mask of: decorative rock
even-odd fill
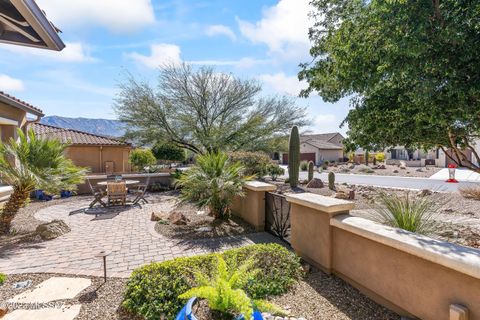
[[[433,192],[431,190],[427,189],[424,189],[420,191],[417,194],[418,197],[423,197],[432,195]]]
[[[348,170],[349,169],[351,170],[355,168],[355,164],[351,164],[348,166]]]
[[[149,220],[154,221],[159,221],[164,219],[167,215],[166,213],[162,212],[152,212],[151,215],[151,219]]]
[[[36,229],[36,233],[44,240],[49,240],[54,239],[58,237],[71,231],[70,227],[63,221],[61,220],[53,220],[53,221],[39,225]]]
[[[191,221],[180,212],[173,212],[169,215],[168,219],[172,224],[179,225],[186,225],[186,224]]]
[[[423,169],[422,168],[418,168],[414,171],[419,172],[423,172]]]
[[[386,169],[386,168],[385,164],[382,164],[378,166],[378,169]]]
[[[394,171],[393,169],[393,173],[399,173],[399,171],[395,169]]]
[[[322,180],[318,178],[313,178],[307,185],[306,187],[309,188],[323,188],[324,186],[324,184]]]

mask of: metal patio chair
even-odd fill
[[[143,203],[148,203],[148,200],[145,199],[145,196],[150,183],[150,176],[148,176],[145,183],[137,185],[137,188],[133,193],[135,197],[133,201],[133,203],[134,205],[139,203],[141,201],[145,202]]]
[[[94,200],[90,203],[89,208],[93,208],[93,206],[97,203],[98,203],[104,207],[108,206],[107,205],[102,199],[107,195],[106,191],[103,188],[97,187],[92,186],[90,179],[87,178],[87,183],[91,192],[94,197]]]

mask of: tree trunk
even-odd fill
[[[10,232],[11,223],[13,219],[21,207],[23,206],[30,195],[31,190],[17,186],[15,186],[11,195],[9,199],[4,206],[2,211],[0,215],[0,234],[6,234]]]

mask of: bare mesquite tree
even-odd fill
[[[230,74],[220,73],[209,67],[203,67],[196,70],[186,64],[180,65],[167,65],[160,68],[157,87],[153,87],[145,81],[140,81],[129,75],[120,83],[120,91],[116,99],[114,108],[120,120],[127,125],[127,137],[132,138],[141,143],[151,143],[159,141],[171,143],[196,153],[200,153],[222,150],[272,150],[281,137],[285,136],[293,125],[303,126],[308,123],[304,109],[295,105],[295,100],[287,97],[261,97],[262,88],[256,81],[240,79]]]

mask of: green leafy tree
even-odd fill
[[[311,3],[315,8],[313,15],[316,22],[309,34],[313,43],[311,50],[314,62],[303,64],[299,77],[309,83],[309,87],[301,93],[304,97],[316,90],[325,101],[335,102],[344,97],[351,97],[351,108],[344,122],[349,128],[347,144],[353,143],[367,150],[381,150],[387,147],[401,145],[411,148],[452,150],[446,155],[458,164],[480,172],[480,167],[465,156],[464,150],[470,151],[479,164],[480,158],[473,142],[480,137],[480,50],[480,1],[439,0],[405,1],[315,0]]]
[[[185,159],[185,153],[184,149],[175,145],[176,144],[159,142],[153,146],[152,151],[157,160],[171,162],[183,162]]]
[[[199,297],[207,300],[208,304],[211,309],[236,316],[237,315],[243,314],[246,319],[251,319],[253,312],[252,306],[256,306],[261,311],[272,311],[276,313],[282,313],[280,309],[274,305],[263,300],[253,300],[247,295],[243,289],[249,281],[252,281],[261,270],[253,268],[255,260],[251,259],[247,261],[239,267],[233,270],[229,270],[225,261],[222,256],[218,255],[217,270],[212,278],[207,277],[199,272],[195,272],[195,279],[198,285],[179,296],[180,299],[188,299],[192,297]]]
[[[262,179],[268,172],[268,167],[272,162],[270,158],[266,153],[262,152],[256,152],[239,151],[235,152],[231,152],[228,154],[232,162],[240,162],[244,167],[244,175],[255,175],[257,179]]]
[[[40,189],[52,194],[59,192],[61,190],[75,190],[78,184],[83,183],[87,170],[74,165],[72,161],[68,159],[64,156],[64,152],[68,145],[64,144],[57,140],[42,139],[38,139],[31,129],[26,135],[20,128],[17,132],[18,136],[18,141],[12,138],[6,143],[0,143],[0,166],[1,178],[3,182],[13,187],[13,192],[1,211],[0,218],[0,232],[5,233],[10,232],[11,222],[21,207],[24,206],[32,191],[36,189]]]
[[[131,151],[129,158],[129,162],[138,170],[140,171],[144,171],[147,166],[151,166],[156,164],[157,160],[154,155],[150,149],[146,149],[138,148],[136,149]]]
[[[138,81],[129,75],[120,85],[120,92],[116,99],[115,108],[120,120],[128,126],[127,136],[146,144],[159,140],[171,143],[196,153],[215,152],[220,150],[231,151],[243,150],[252,151],[266,149],[273,152],[292,125],[302,126],[307,124],[305,110],[295,105],[295,101],[287,97],[261,97],[262,88],[256,81],[239,79],[231,74],[221,73],[210,67],[205,67],[195,70],[185,63],[179,66],[172,65],[162,66],[158,77],[159,81],[154,89],[149,83]]]
[[[233,201],[236,196],[244,196],[243,187],[244,183],[253,177],[243,175],[245,168],[238,162],[231,162],[227,154],[219,152],[220,153],[208,153],[197,157],[195,166],[184,172],[176,182],[177,186],[181,187],[181,199],[185,202],[193,202],[200,208],[207,207],[215,218],[227,218],[230,214],[230,207]]]

